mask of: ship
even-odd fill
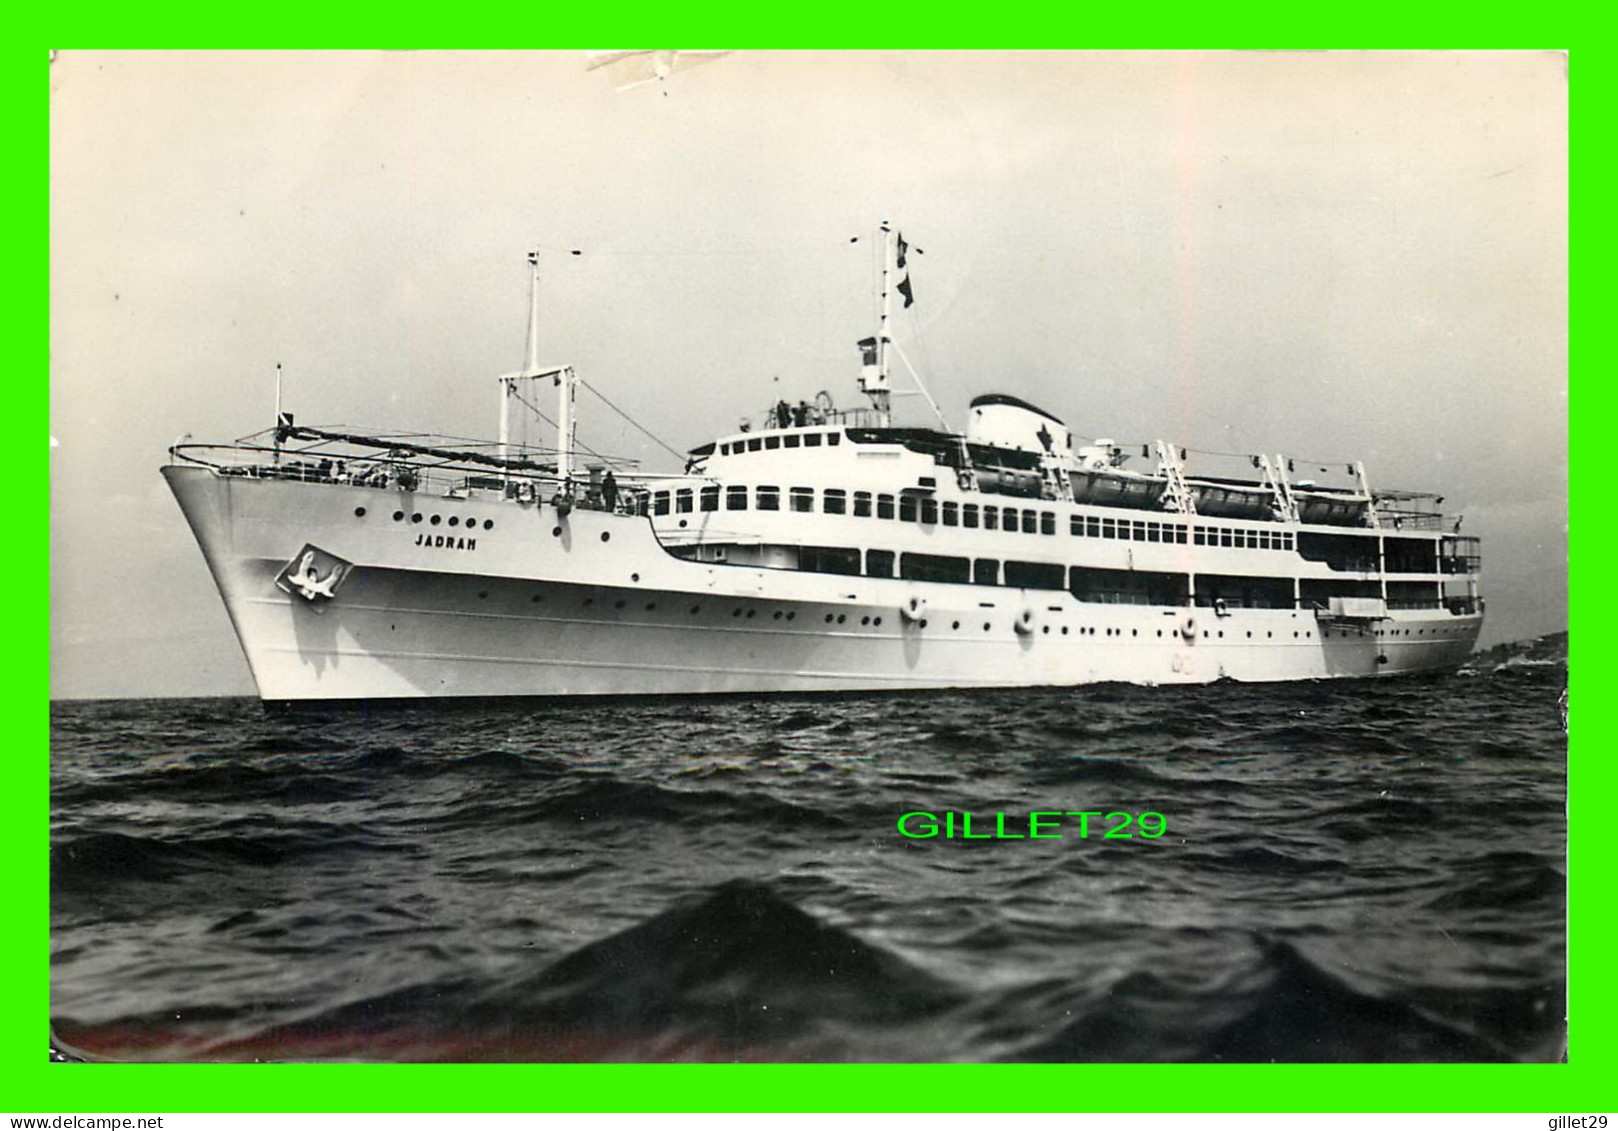
[[[539,363],[540,253],[529,253],[530,318],[524,367],[498,377],[499,433],[493,444],[296,423],[277,398],[275,428],[225,444],[177,442],[162,470],[207,563],[262,699],[269,703],[432,698],[812,693],[1388,677],[1457,668],[1473,650],[1483,622],[1479,541],[1441,511],[1441,495],[1372,488],[1362,464],[1253,453],[1195,453],[1163,439],[1139,444],[1077,436],[1059,416],[1007,391],[974,397],[965,428],[895,424],[893,358],[909,363],[892,335],[895,296],[911,301],[904,236],[882,224],[877,332],[858,342],[861,408],[839,409],[829,393],[771,404],[761,417],[686,453],[682,471],[659,475],[594,453],[577,442],[579,373]],[[513,444],[512,418],[555,395],[554,447]]]

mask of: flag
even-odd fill
[[[906,266],[906,254],[909,246],[903,238],[902,233],[897,235],[897,250],[896,267],[903,270]]]
[[[904,307],[907,308],[913,305],[914,299],[910,281],[908,274],[897,284],[896,289],[904,298]]]

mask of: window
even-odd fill
[[[660,516],[670,514],[670,494],[667,490],[656,492],[653,497],[653,513]]]
[[[1005,584],[1010,587],[1062,590],[1067,587],[1067,572],[1065,567],[1059,564],[1008,561],[1004,563]]]
[[[936,524],[938,520],[938,504],[936,499],[929,497],[922,497],[920,504],[920,521],[925,524]]]
[[[772,435],[764,438],[764,447],[768,450],[775,450],[780,448],[781,438],[779,435]]]
[[[1145,541],[1145,521],[1134,521],[1132,524],[1132,538],[1136,541]]]
[[[1014,508],[1002,508],[1002,531],[1008,533],[1015,534],[1019,532],[1019,511]],[[1020,512],[1030,518],[1033,518],[1034,511]]]
[[[747,440],[747,450],[751,452],[756,452],[761,449],[762,443],[760,438],[755,437]]]
[[[822,434],[818,433],[810,433],[803,436],[803,442],[805,447],[816,447],[821,445],[822,441]]]
[[[1271,533],[1268,531],[1261,531],[1259,534],[1259,548],[1267,550],[1271,548]]]
[[[787,448],[796,448],[800,446],[801,438],[800,434],[789,434],[784,437],[784,446]]]
[[[1070,517],[1070,535],[1082,537],[1084,534],[1084,521],[1083,516],[1075,514]]]
[[[720,455],[730,455],[730,443],[724,443],[720,445]]]
[[[973,570],[973,584],[993,586],[998,584],[999,562],[994,559],[975,559]]]
[[[1147,541],[1155,543],[1161,541],[1161,524],[1157,522],[1147,522]]]
[[[894,519],[894,496],[879,493],[877,497],[877,517],[881,519]]]
[[[1022,511],[1022,532],[1031,534],[1037,533],[1039,529],[1039,520],[1038,513],[1031,509]]]
[[[1257,532],[1253,530],[1247,530],[1245,536],[1245,540],[1247,548],[1258,548],[1259,541]]]
[[[1224,547],[1228,547],[1232,546],[1232,530],[1225,528],[1219,529],[1220,546]]]
[[[910,553],[901,555],[900,573],[903,578],[915,580],[966,583],[970,577],[970,563],[966,558]]]
[[[758,486],[756,494],[756,508],[762,511],[778,511],[780,507],[780,491],[778,487],[772,486]]]
[[[677,513],[691,513],[693,509],[693,491],[689,488],[678,489],[675,495],[675,509]]]
[[[829,433],[826,438],[827,446],[837,446],[840,441],[840,434],[836,433]]]
[[[979,524],[979,506],[975,504],[962,504],[962,525],[966,528],[977,528]]]
[[[1093,517],[1086,517],[1085,521],[1086,533],[1087,537],[1096,537],[1100,536],[1100,519]]]
[[[959,517],[959,504],[952,501],[947,501],[942,504],[942,520],[944,525],[953,527],[958,525]]]
[[[1054,512],[1040,512],[1040,533],[1044,535],[1054,535],[1056,532],[1056,520]]]
[[[872,497],[870,492],[854,492],[853,514],[857,517],[870,517],[872,513]]]
[[[993,506],[983,506],[983,529],[988,530],[998,530],[999,513],[997,508]]]
[[[1181,525],[1175,527],[1175,543],[1183,545],[1187,543],[1187,530],[1185,526]]]
[[[1207,545],[1207,540],[1206,538],[1207,532],[1205,528],[1198,526],[1194,532],[1194,545]]]
[[[1111,519],[1101,519],[1101,536],[1106,539],[1114,539],[1118,536],[1115,527],[1115,520]]]
[[[902,495],[899,501],[899,520],[906,522],[916,522],[918,515],[918,499],[912,495]]]
[[[847,548],[803,546],[799,548],[799,569],[804,571],[858,576],[860,572],[860,550]]]
[[[747,509],[748,499],[748,489],[744,486],[729,486],[726,492],[726,509],[732,511],[742,511]]]
[[[814,492],[812,488],[800,487],[793,487],[790,493],[790,505],[792,511],[800,513],[812,512],[814,504]]]
[[[824,513],[831,514],[842,514],[846,513],[847,498],[846,491],[841,489],[828,489],[824,492],[822,504]]]
[[[719,498],[720,488],[716,485],[702,487],[700,494],[700,502],[701,510],[705,512],[711,512],[719,510]]]
[[[866,575],[874,577],[884,577],[891,578],[893,574],[895,554],[891,551],[877,550],[868,550],[865,555],[866,565]]]

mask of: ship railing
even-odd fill
[[[570,507],[635,515],[649,514],[650,490],[627,484],[620,486],[612,506],[608,507],[600,476],[578,477],[567,483],[549,469],[472,467],[417,452],[348,450],[329,447],[292,449],[240,442],[233,444],[180,443],[170,448],[172,462],[207,467],[224,476],[391,490],[449,498],[501,498],[519,503],[550,502],[560,495],[568,496]]]

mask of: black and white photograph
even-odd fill
[[[51,1025],[53,1058],[122,1062],[1560,1062],[1567,1054],[1567,55],[1558,52],[714,51],[58,52],[51,60]]]

